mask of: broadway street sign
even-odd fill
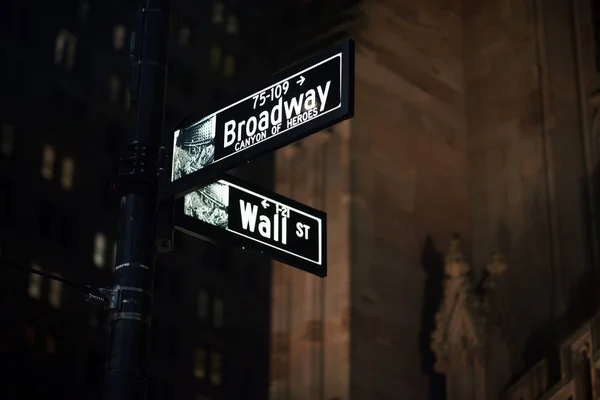
[[[354,54],[354,44],[350,39],[280,73],[255,92],[201,119],[192,125],[174,132],[171,183],[163,188],[161,198],[180,197],[197,188],[215,181],[224,172],[257,157],[292,143],[307,136],[353,116]]]
[[[321,277],[327,276],[326,255],[326,217],[325,213],[301,204],[283,196],[256,187],[231,176],[191,192],[178,201],[174,215],[175,229],[208,241],[237,246],[253,248],[285,263]]]

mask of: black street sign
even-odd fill
[[[162,189],[161,198],[181,197],[197,188],[215,181],[224,172],[262,155],[287,145],[353,116],[354,56],[354,44],[352,40],[348,40],[278,74],[258,90],[183,129],[174,132],[171,172],[171,182]]]
[[[177,201],[174,217],[175,229],[211,242],[250,248],[263,252],[280,261],[321,277],[327,276],[326,255],[326,214],[322,212],[272,192],[257,187],[234,177],[226,176],[225,178],[189,193]]]

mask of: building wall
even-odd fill
[[[491,247],[498,247],[508,256],[507,290],[503,294],[511,310],[514,345],[521,351],[526,350],[528,339],[565,313],[575,300],[574,288],[584,277],[584,273],[593,267],[589,188],[591,173],[586,110],[589,87],[589,58],[583,57],[580,46],[588,46],[586,52],[593,53],[593,47],[582,41],[582,28],[589,29],[589,5],[584,2],[536,1],[522,2],[499,1],[487,3],[468,1],[464,3],[465,33],[465,67],[467,102],[470,209],[473,265],[481,269]],[[522,356],[513,360],[515,369],[522,362]]]
[[[356,76],[356,117],[343,130],[342,141],[335,133],[327,142],[328,170],[318,163],[305,164],[314,148],[307,139],[295,150],[284,149],[277,156],[277,191],[322,209],[305,188],[318,176],[327,175],[327,201],[324,208],[328,213],[329,276],[323,281],[278,264],[274,269],[273,318],[272,398],[317,399],[348,399],[397,398],[399,392],[411,399],[426,398],[428,380],[420,371],[419,341],[425,276],[420,259],[425,237],[432,234],[436,245],[445,248],[454,230],[467,232],[466,135],[465,129],[461,34],[457,5],[405,2],[393,4],[367,1],[363,9],[364,29],[354,38],[357,45]],[[312,319],[324,313],[318,310],[320,300],[326,309],[324,369],[321,373],[312,360],[319,355],[320,345],[312,343],[307,332]],[[315,302],[311,293],[320,285],[325,285],[325,295]],[[349,159],[334,162],[347,151]]]
[[[421,2],[400,1],[396,2],[366,2],[365,7],[367,21],[365,29],[357,35],[356,80],[356,109],[351,138],[351,179],[352,185],[351,236],[352,261],[351,370],[352,399],[395,398],[426,399],[428,394],[428,379],[422,371],[422,321],[432,316],[424,316],[429,300],[425,294],[427,276],[441,271],[425,270],[422,260],[426,236],[432,237],[433,250],[446,249],[453,231],[468,235],[465,97],[463,87],[462,32],[459,3],[431,1]]]
[[[548,119],[542,100],[548,94],[541,91],[540,55],[536,24],[539,20],[532,2],[513,3],[500,1],[484,7],[479,3],[465,3],[465,39],[468,130],[469,134],[470,202],[474,268],[482,268],[492,246],[501,246],[508,255],[509,270],[505,279],[511,281],[511,293],[506,293],[520,341],[539,324],[548,320],[556,307],[553,274],[556,270],[553,260],[554,239],[549,218],[556,210],[551,204],[548,190],[551,183],[550,175],[546,174],[547,156],[542,130],[547,130]]]
[[[286,399],[290,398],[307,399],[346,399],[349,395],[349,310],[350,272],[348,180],[350,123],[346,121],[334,127],[331,132],[324,131],[301,141],[298,146],[291,146],[276,153],[276,191],[318,209],[327,209],[328,279],[322,279],[280,263],[274,263],[273,278],[271,364],[271,399]]]
[[[427,285],[440,285],[440,249],[445,250],[453,232],[459,232],[466,239],[468,256],[479,279],[491,251],[500,251],[507,256],[508,269],[500,296],[507,305],[506,336],[511,348],[511,369],[517,374],[530,350],[546,343],[536,339],[541,331],[552,338],[554,328],[586,313],[576,305],[582,282],[591,281],[589,271],[595,267],[595,230],[590,221],[595,207],[594,192],[590,189],[596,164],[590,98],[596,88],[593,63],[593,44],[588,1],[436,1],[417,2],[403,1],[365,1],[362,7],[364,21],[353,36],[356,42],[356,110],[349,137],[349,241],[350,295],[346,300],[350,306],[350,374],[348,392],[340,391],[339,399],[405,398],[425,399],[430,391],[431,375],[424,364],[428,356],[418,344],[428,338],[429,311],[435,299]],[[300,367],[290,367],[284,378],[291,383],[283,391],[298,399],[316,398],[309,387],[317,378],[307,378]],[[304,312],[313,306],[301,296],[274,297],[273,313]],[[293,339],[277,350],[292,365],[304,365]],[[286,287],[306,287],[309,277],[286,268]],[[278,189],[298,180],[278,162]],[[337,263],[346,253],[329,252],[330,263]],[[292,191],[283,192],[300,201],[306,200]],[[333,272],[325,281],[326,286],[336,279]],[[305,178],[322,168],[315,164]],[[506,382],[494,382],[494,392]]]

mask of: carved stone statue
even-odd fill
[[[486,385],[487,369],[489,352],[488,339],[493,328],[488,322],[491,309],[494,305],[488,299],[496,286],[500,278],[507,268],[503,255],[497,252],[492,254],[481,282],[476,286],[471,268],[465,258],[461,248],[462,242],[459,236],[454,236],[445,263],[444,297],[439,311],[436,315],[436,328],[432,334],[431,345],[436,358],[435,370],[446,375],[447,388],[446,392],[448,400],[482,400],[495,397]]]

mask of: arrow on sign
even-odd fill
[[[173,197],[180,198],[191,192],[215,182],[223,172],[237,167],[255,158],[283,147],[353,116],[354,108],[354,42],[349,39],[270,78],[260,89],[211,114],[206,115],[187,127],[175,131],[172,136],[171,173],[171,183],[161,188],[160,200],[168,200]],[[261,208],[261,198],[255,200],[254,206]],[[208,155],[199,159],[197,154]],[[305,83],[311,87],[304,88]]]
[[[261,251],[277,260],[321,277],[327,276],[326,214],[322,212],[266,190],[260,188],[231,176],[225,174],[225,178],[188,194],[176,202],[172,221],[177,230],[202,239]],[[223,201],[220,205],[209,198],[208,194]]]

